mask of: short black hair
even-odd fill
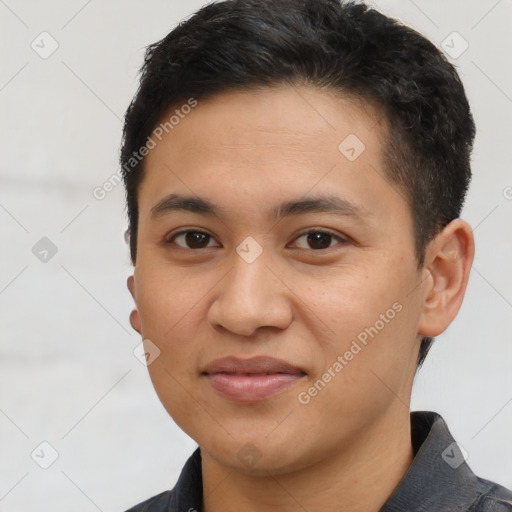
[[[384,154],[386,178],[402,190],[411,208],[415,232],[415,248],[419,267],[423,266],[426,244],[448,223],[459,216],[471,177],[470,158],[475,132],[475,127],[463,86],[455,68],[431,42],[414,30],[362,3],[333,0],[226,0],[210,2],[181,23],[160,41],[147,47],[138,90],[126,112],[120,160],[126,189],[132,262],[136,262],[138,215],[137,192],[143,176],[145,148],[155,128],[172,108],[232,90],[249,90],[286,84],[311,86],[350,95],[376,107],[388,126]],[[423,338],[417,366],[422,363],[432,343],[432,338]]]

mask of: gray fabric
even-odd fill
[[[412,412],[411,417],[412,441],[415,456],[409,470],[379,512],[512,512],[512,492],[492,482],[476,477],[465,461],[461,451],[455,442],[441,416],[432,412]],[[162,493],[132,508],[128,512],[202,512],[202,482],[200,449],[197,449],[187,461],[173,490]]]

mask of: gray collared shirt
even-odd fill
[[[412,442],[415,456],[409,469],[379,512],[512,512],[512,492],[504,487],[476,476],[468,466],[460,449],[454,440],[441,416],[432,412],[412,412],[411,417]],[[187,461],[174,488],[158,495],[132,508],[128,512],[201,512],[203,494],[200,450],[198,448]]]

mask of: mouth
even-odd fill
[[[234,357],[228,357],[216,360],[206,366],[201,374],[216,392],[225,398],[235,401],[249,403],[265,400],[283,391],[301,380],[306,374],[303,370],[284,361],[270,357],[260,356],[247,359],[241,359]]]

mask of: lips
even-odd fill
[[[268,399],[296,383],[306,375],[301,369],[284,361],[270,357],[261,356],[248,359],[241,359],[234,357],[228,357],[216,360],[207,365],[201,373],[216,392],[224,397],[238,402],[256,402]]]

